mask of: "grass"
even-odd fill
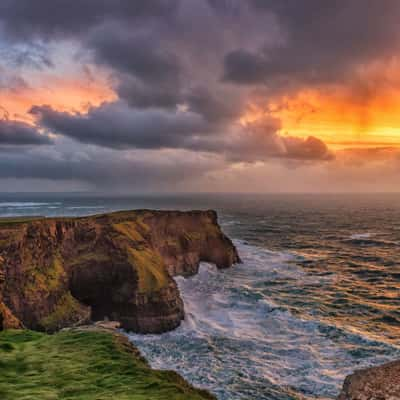
[[[140,293],[146,293],[155,292],[168,286],[169,281],[168,278],[168,274],[164,265],[161,257],[158,253],[147,248],[142,248],[138,249],[128,248],[128,258],[133,266],[134,265],[138,274],[139,281],[138,288]]]
[[[84,307],[72,296],[70,292],[67,292],[60,298],[53,312],[49,315],[41,320],[40,324],[43,329],[48,332],[53,332],[60,329],[67,324],[72,324],[78,322],[79,317],[83,318],[85,314]]]
[[[76,330],[68,330],[52,335],[29,331],[8,331],[0,332],[0,399],[5,400],[174,400],[190,400],[215,399],[206,392],[193,388],[174,372],[152,370],[134,348],[118,336],[103,332]]]
[[[21,224],[45,219],[45,217],[41,216],[30,216],[28,217],[4,217],[0,218],[0,225],[8,225]]]
[[[146,294],[158,291],[168,286],[169,281],[166,269],[163,260],[158,252],[146,246],[144,237],[148,232],[149,228],[142,220],[142,214],[133,221],[126,221],[115,223],[112,226],[117,233],[128,240],[125,245],[129,261],[138,274],[138,287],[139,293]],[[120,217],[123,213],[115,213]]]
[[[50,291],[55,290],[59,287],[60,283],[60,282],[63,278],[65,274],[65,273],[60,256],[55,256],[49,268],[47,268],[44,275],[45,275],[45,282],[46,286]]]
[[[79,256],[68,260],[68,264],[72,267],[77,266],[82,266],[87,265],[93,263],[104,263],[108,262],[111,264],[112,261],[109,255],[101,252],[101,251],[96,249],[96,251],[84,250],[82,250],[79,254]]]
[[[28,267],[27,274],[29,274],[29,279],[25,283],[24,292],[29,295],[29,294],[33,295],[37,294],[39,290],[43,293],[51,293],[59,290],[66,278],[66,273],[63,267],[62,262],[59,256],[55,255],[52,261],[50,261],[48,265],[37,265],[29,250],[30,249],[25,249],[25,261]]]
[[[142,242],[144,241],[143,237],[139,231],[137,229],[137,225],[132,221],[125,221],[127,222],[123,222],[116,224],[112,225],[115,230],[121,234],[126,236],[131,240],[135,242]]]

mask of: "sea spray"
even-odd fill
[[[383,362],[400,354],[399,349],[383,342],[372,340],[361,334],[344,330],[336,325],[314,319],[312,315],[303,315],[301,307],[293,314],[293,307],[288,307],[276,296],[272,299],[264,294],[265,285],[278,286],[286,283],[298,288],[315,284],[316,277],[307,273],[293,262],[297,256],[284,252],[274,252],[237,242],[244,263],[229,270],[219,271],[212,265],[202,264],[198,275],[188,278],[177,277],[177,281],[185,303],[186,319],[176,331],[157,336],[130,335],[154,367],[165,369],[174,368],[194,384],[212,390],[221,400],[236,399],[295,399],[297,395],[309,398],[335,398],[346,375],[355,368]],[[333,280],[333,275],[321,279]]]

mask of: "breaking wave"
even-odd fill
[[[38,202],[0,202],[0,207],[15,208],[33,208],[47,206],[61,205],[63,203],[58,203]]]
[[[177,280],[185,305],[186,319],[177,330],[161,335],[129,335],[132,341],[138,346],[154,367],[164,369],[175,369],[194,384],[208,389],[215,393],[220,400],[251,399],[332,399],[337,396],[345,376],[355,369],[384,362],[400,356],[400,348],[385,340],[377,340],[368,334],[350,326],[348,330],[335,323],[335,319],[322,318],[310,312],[310,308],[297,301],[299,292],[318,283],[330,285],[336,279],[334,274],[321,277],[306,272],[295,264],[296,256],[285,252],[274,252],[238,241],[237,246],[244,262],[227,271],[219,271],[212,265],[202,264],[198,275],[186,279],[178,276]],[[290,300],[291,290],[294,296]]]

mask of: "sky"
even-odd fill
[[[110,193],[179,192],[375,192],[398,191],[400,164],[400,27],[400,1],[396,0],[166,0],[134,1],[130,0],[0,0],[0,191],[98,191]]]

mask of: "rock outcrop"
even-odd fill
[[[196,274],[201,261],[213,263],[219,268],[227,268],[240,261],[234,245],[220,230],[215,211],[193,211],[189,212],[140,210],[77,218],[0,219],[0,329],[24,327],[36,330],[55,331],[65,327],[106,318],[120,322],[122,328],[143,333],[158,333],[173,329],[179,325],[184,316],[183,304],[172,276]]]
[[[400,399],[400,361],[396,361],[380,366],[359,370],[350,375],[345,379],[342,391],[337,400],[396,400]]]

